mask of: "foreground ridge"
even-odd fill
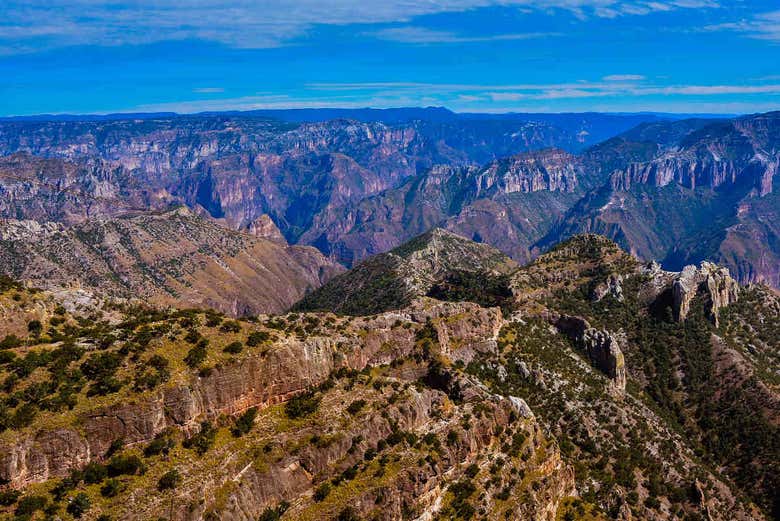
[[[725,270],[708,265],[676,273],[638,262],[611,241],[596,235],[576,236],[520,268],[493,250],[444,231],[434,230],[392,252],[395,270],[377,270],[389,284],[397,277],[420,283],[397,301],[381,298],[386,310],[356,317],[326,311],[289,313],[236,321],[212,310],[160,309],[97,296],[83,289],[33,290],[4,277],[1,288],[3,405],[0,441],[0,475],[7,483],[1,492],[7,516],[47,511],[61,516],[112,519],[424,519],[771,519],[777,475],[778,378],[780,302],[767,287],[739,287]],[[371,295],[371,274],[360,266],[332,280],[331,295],[358,279],[358,294]]]

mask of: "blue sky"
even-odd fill
[[[0,115],[150,111],[190,112],[253,108],[443,106],[459,111],[647,111],[745,113],[780,109],[780,4],[775,0],[361,0],[242,0],[234,3],[211,0],[117,0],[109,3],[89,0],[0,0]]]

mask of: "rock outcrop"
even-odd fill
[[[264,214],[248,224],[247,231],[250,235],[276,242],[286,245],[288,243],[270,216],[266,214]]]
[[[698,295],[703,295],[706,300],[705,306],[709,318],[718,326],[719,310],[737,301],[739,293],[739,284],[731,277],[728,269],[708,262],[703,262],[698,269],[691,265],[685,267],[681,273],[673,280],[672,287],[673,309],[676,320],[684,321],[688,315],[692,300]]]
[[[266,408],[325,381],[334,369],[341,367],[357,370],[388,363],[411,354],[416,346],[415,329],[431,323],[441,350],[453,358],[469,362],[476,352],[488,352],[495,347],[495,340],[501,324],[500,312],[465,303],[445,303],[423,299],[400,311],[355,320],[350,326],[350,331],[300,339],[293,337],[278,341],[270,351],[245,358],[237,362],[214,368],[206,376],[193,375],[184,382],[168,386],[150,396],[141,397],[133,403],[123,403],[87,410],[79,415],[78,427],[46,428],[33,432],[20,433],[15,439],[0,446],[0,478],[7,480],[16,488],[60,476],[97,458],[102,458],[113,441],[120,439],[129,444],[148,442],[168,427],[176,427],[187,433],[197,432],[199,423],[205,419],[215,420],[221,415],[236,415],[251,407]]]
[[[621,393],[625,390],[626,382],[626,374],[625,359],[617,336],[609,331],[592,328],[586,319],[574,316],[562,315],[555,320],[556,327],[575,342],[577,346],[585,352],[593,364],[610,378],[615,389]]]
[[[623,290],[621,284],[623,277],[619,274],[610,274],[605,282],[598,284],[593,290],[592,295],[593,301],[600,301],[609,295],[619,301],[623,301]]]
[[[476,243],[454,233],[437,227],[393,250],[370,258],[347,272],[333,278],[317,290],[307,295],[296,305],[295,309],[305,311],[322,310],[359,315],[364,315],[403,307],[417,297],[425,296],[435,284],[455,274],[468,273],[474,276],[493,277],[511,272],[517,267],[516,263],[496,249],[484,244]]]

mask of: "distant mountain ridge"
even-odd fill
[[[185,207],[161,213],[126,214],[120,217],[96,219],[71,226],[48,222],[0,220],[0,273],[42,288],[78,286],[103,297],[114,297],[187,307],[211,307],[234,316],[282,312],[307,292],[316,288],[343,269],[324,258],[316,249],[305,246],[292,246],[234,231],[195,215]]]
[[[551,245],[582,231],[605,234],[642,258],[658,258],[671,268],[706,259],[726,263],[741,282],[762,281],[780,287],[777,219],[778,112],[725,119],[662,120],[652,114],[644,121],[594,114],[521,115],[502,115],[491,118],[451,114],[439,108],[355,111],[367,120],[385,118],[390,122],[341,119],[301,123],[236,113],[126,120],[0,122],[0,210],[0,216],[74,223],[146,208],[159,211],[182,203],[237,230],[248,229],[256,219],[267,215],[290,243],[313,245],[333,260],[350,267],[370,255],[384,252],[435,226],[493,245],[520,262],[529,261]],[[588,140],[581,133],[600,127],[617,131],[629,122],[637,125],[582,150]],[[307,118],[334,116],[339,112],[313,112]]]

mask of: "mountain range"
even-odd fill
[[[561,520],[744,521],[780,519],[780,254],[777,175],[780,158],[780,112],[736,117],[675,118],[654,114],[471,115],[433,109],[316,111],[17,118],[0,121],[0,519],[239,521]]]
[[[129,212],[167,210],[182,204],[237,231],[247,231],[258,218],[270,219],[290,244],[312,245],[336,263],[349,267],[368,257],[389,250],[436,225],[498,248],[520,263],[530,261],[555,243],[580,232],[605,234],[642,259],[659,259],[665,268],[677,270],[705,259],[727,265],[741,283],[761,281],[780,288],[780,244],[777,225],[777,177],[780,134],[780,112],[729,118],[666,119],[660,115],[457,115],[441,109],[399,109],[392,111],[309,111],[206,114],[189,116],[155,115],[109,119],[6,119],[0,123],[0,215],[6,219],[49,221],[72,225],[97,217],[116,217]],[[357,118],[318,121],[331,115]]]

